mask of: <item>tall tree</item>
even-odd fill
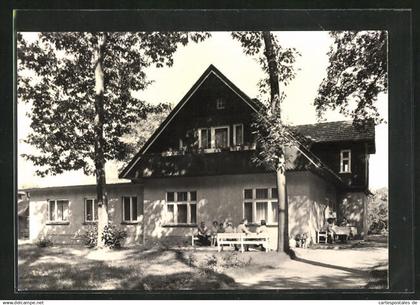
[[[233,32],[232,37],[240,42],[246,54],[257,57],[260,64],[267,77],[259,82],[260,91],[264,94],[269,92],[269,98],[266,102],[266,109],[261,111],[256,123],[257,136],[257,140],[260,150],[255,162],[267,164],[276,171],[276,180],[278,192],[278,241],[277,252],[289,251],[288,225],[288,210],[285,168],[286,163],[285,146],[293,143],[294,139],[282,121],[281,112],[282,114],[281,103],[285,96],[284,92],[280,92],[280,83],[285,87],[295,76],[295,71],[294,66],[296,59],[300,54],[293,48],[282,48],[277,39],[271,32],[266,31],[262,32]]]
[[[131,131],[133,122],[137,122],[145,117],[154,108],[142,101],[132,97],[131,92],[142,90],[150,83],[146,77],[144,69],[152,64],[158,67],[173,65],[173,55],[179,46],[184,45],[191,41],[198,42],[207,38],[209,33],[177,32],[149,32],[127,33],[118,32],[100,33],[63,32],[59,33],[40,33],[35,41],[29,41],[20,33],[17,38],[18,76],[18,101],[31,104],[32,108],[29,114],[32,130],[25,142],[38,149],[38,153],[22,155],[40,168],[35,172],[40,176],[60,174],[65,171],[82,169],[86,175],[96,175],[98,210],[98,246],[105,225],[108,223],[108,212],[105,165],[108,160],[123,160],[129,149],[129,145],[122,140],[123,136]]]
[[[124,167],[142,147],[160,125],[170,113],[172,109],[172,105],[170,104],[162,103],[155,106],[151,112],[147,113],[146,118],[139,122],[133,124],[131,132],[124,137],[124,141],[128,144],[128,152],[124,161]]]
[[[340,113],[352,118],[355,125],[362,125],[367,122],[378,124],[383,122],[376,105],[378,94],[387,92],[387,31],[369,31],[353,32],[345,31],[343,32],[330,32],[333,42],[328,52],[329,60],[329,65],[327,69],[327,75],[323,80],[319,88],[318,95],[314,103],[320,118],[329,109],[333,110],[338,109]]]

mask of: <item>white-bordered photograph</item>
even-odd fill
[[[388,289],[388,48],[387,31],[357,31],[162,32],[18,32],[16,52],[17,67],[18,203],[18,259],[17,282],[19,291],[66,290],[137,290],[141,291],[255,289]]]

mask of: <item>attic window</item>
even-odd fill
[[[218,98],[216,101],[216,107],[218,110],[225,109],[225,100],[221,99],[223,98]]]
[[[345,150],[341,150],[340,153],[340,173],[351,173],[351,150],[347,149]]]

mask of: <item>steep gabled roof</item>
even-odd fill
[[[141,156],[146,153],[149,148],[157,138],[169,124],[187,102],[210,75],[215,75],[219,79],[235,93],[248,105],[256,112],[262,107],[258,100],[252,99],[248,96],[242,91],[218,70],[215,66],[211,64],[205,71],[191,88],[181,100],[174,108],[168,116],[153,134],[147,141],[140,150],[122,171],[119,175],[119,178],[124,178],[127,173],[133,168],[138,161]]]
[[[135,156],[123,170],[119,175],[119,178],[127,178],[127,175],[138,163],[143,155],[145,155],[148,149],[164,130],[184,106],[187,102],[210,75],[214,75],[227,86],[245,102],[254,111],[258,113],[265,107],[257,100],[249,97],[237,87],[216,68],[211,64],[176,106],[164,121]],[[329,128],[327,123],[322,123],[326,126],[320,129],[325,130],[323,135],[320,131],[318,135],[316,130],[318,124],[307,125],[303,125],[292,127],[296,136],[290,135],[295,143],[299,143],[296,147],[297,151],[305,157],[313,166],[314,170],[338,183],[342,183],[342,179],[327,166],[315,155],[310,150],[307,145],[303,145],[303,141],[309,140],[310,143],[317,139],[319,140],[331,138],[333,137],[332,132],[341,126],[340,124],[332,124],[333,127]],[[348,122],[341,124],[347,126]],[[351,140],[358,140],[358,138],[356,137]],[[344,139],[344,133],[340,135]],[[346,130],[350,130],[350,126]],[[353,134],[357,134],[354,132],[349,135]]]

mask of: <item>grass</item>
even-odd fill
[[[18,259],[18,290],[137,290],[141,291],[158,290],[181,290],[244,289],[278,288],[282,289],[321,288],[327,283],[329,288],[360,288],[381,289],[386,288],[387,280],[386,244],[375,241],[375,245],[369,242],[343,249],[303,249],[297,252],[298,257],[293,261],[283,253],[254,251],[242,253],[227,250],[220,253],[204,248],[155,247],[148,249],[139,247],[116,250],[101,249],[96,250],[73,246],[73,247],[58,246],[39,248],[31,244],[19,244]],[[364,251],[362,257],[359,251]]]
[[[157,290],[190,289],[212,289],[235,288],[235,281],[231,278],[220,272],[218,268],[226,267],[219,263],[213,268],[206,263],[211,259],[213,255],[202,253],[196,257],[193,253],[168,249],[151,249],[147,250],[136,248],[117,250],[94,250],[81,247],[55,247],[39,248],[33,245],[19,245],[18,274],[18,290],[91,290],[114,289]],[[223,253],[217,258],[222,262]]]

